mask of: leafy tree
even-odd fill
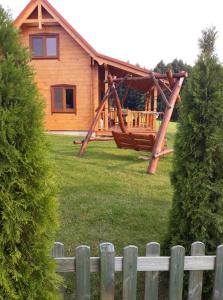
[[[20,44],[18,31],[14,28],[9,14],[0,6],[0,213],[0,299],[16,299],[20,300],[45,299],[57,299],[55,285],[57,278],[55,274],[55,265],[49,253],[54,240],[54,235],[57,224],[57,208],[54,183],[48,156],[47,146],[42,125],[43,115],[43,106],[34,82],[32,69],[28,66],[29,56],[27,52]]]
[[[215,253],[217,245],[223,243],[223,100],[223,70],[214,52],[214,46],[216,35],[216,31],[214,27],[203,30],[199,44],[201,48],[201,52],[185,87],[182,104],[180,110],[180,116],[178,130],[176,135],[174,165],[171,179],[174,191],[173,202],[170,217],[168,236],[165,242],[167,248],[173,245],[178,244],[184,245],[189,252],[191,243],[195,241],[203,241],[206,245],[206,250],[207,254]],[[210,299],[210,295],[206,295],[207,299]],[[210,283],[210,279],[206,281]],[[206,299],[205,296],[201,299]]]

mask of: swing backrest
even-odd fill
[[[131,149],[138,151],[146,151],[151,152],[155,143],[156,136],[155,133],[148,133],[150,134],[142,133],[125,133],[112,131],[113,136],[118,148]]]

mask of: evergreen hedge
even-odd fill
[[[29,65],[29,53],[20,45],[19,33],[13,26],[10,15],[0,6],[0,299],[22,299],[26,300],[39,299],[57,299],[55,286],[57,281],[55,273],[55,264],[50,254],[54,239],[55,230],[57,226],[57,202],[55,196],[55,189],[54,180],[49,162],[48,151],[43,129],[43,105],[35,84],[33,72]]]
[[[173,202],[170,217],[169,229],[167,238],[165,242],[168,249],[173,245],[180,244],[185,246],[188,254],[189,252],[191,243],[198,240],[206,244],[206,254],[216,253],[216,247],[223,242],[223,69],[215,54],[213,44],[217,33],[213,27],[203,31],[202,39],[200,41],[201,52],[184,89],[183,98],[180,109],[180,116],[176,138],[175,146],[174,165],[171,179],[174,190]]]

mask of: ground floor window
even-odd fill
[[[75,86],[65,85],[56,85],[51,87],[51,94],[52,108],[52,112],[55,113],[76,113],[76,88]]]

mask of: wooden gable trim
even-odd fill
[[[148,75],[151,71],[133,65],[128,63],[126,63],[117,59],[106,56],[107,55],[100,54],[77,32],[66,20],[47,0],[31,0],[29,4],[25,8],[16,19],[14,22],[15,26],[19,28],[24,23],[26,23],[26,20],[34,9],[40,4],[53,16],[54,20],[51,20],[58,22],[75,41],[95,60],[97,61],[99,65],[105,64],[113,66],[134,74],[142,76]],[[42,19],[43,25],[44,23],[44,19]],[[41,25],[38,23],[40,28]]]
[[[23,10],[14,21],[14,25],[18,28],[20,28],[23,23],[29,16],[37,6],[38,4],[36,0],[31,0]]]

